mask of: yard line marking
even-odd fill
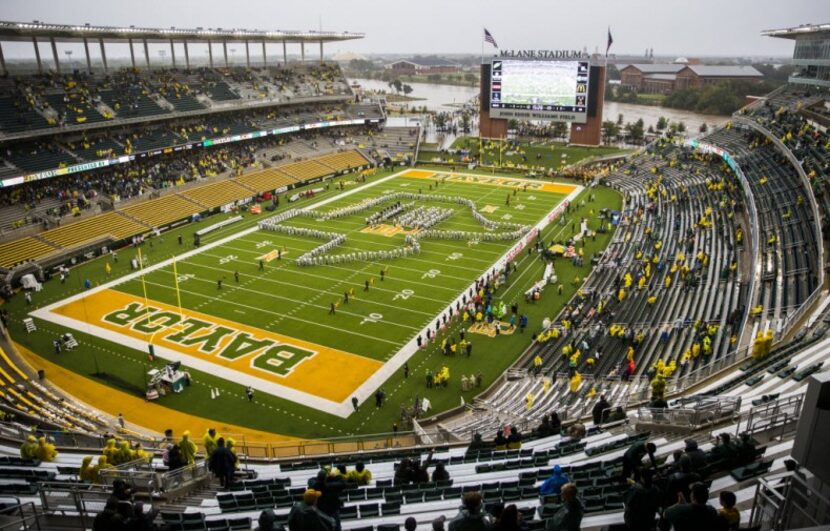
[[[296,287],[297,283],[286,282],[260,276],[240,273],[240,277],[250,277],[250,282],[254,280],[268,282],[283,285]],[[223,269],[202,264],[192,260],[187,260],[186,264],[192,266],[218,271],[228,271]],[[340,297],[343,292],[337,292],[312,288],[313,287],[305,286],[307,290],[329,295],[336,297]],[[432,317],[435,312],[425,312],[413,309],[407,309],[412,313],[418,313]],[[374,304],[397,309],[399,306],[379,302],[371,301]],[[356,286],[363,286],[363,283],[343,281],[344,283]],[[422,297],[422,298],[443,304],[443,300]],[[383,289],[383,291],[391,293],[398,293],[394,290]],[[172,271],[165,269],[160,272],[172,274]],[[274,271],[279,271],[279,269],[274,269]],[[356,300],[361,301],[364,299],[357,299]],[[207,282],[212,283],[209,279]],[[181,267],[181,262],[178,266]],[[417,295],[412,296],[417,298]],[[375,288],[380,290],[382,288]]]
[[[335,326],[326,325],[318,321],[311,321],[290,315],[251,306],[237,302],[225,300],[224,304],[230,304],[251,310],[272,315],[284,315],[289,319],[327,328],[343,333],[361,337],[375,341],[380,341],[391,345],[400,346],[401,344],[390,340],[353,331],[348,329],[339,328]],[[202,293],[180,289],[181,292],[198,297],[209,299],[215,298]],[[413,326],[402,325],[384,320],[383,324],[390,324],[414,330],[419,330]],[[165,284],[159,284],[145,280],[145,283],[156,286],[166,288]],[[352,314],[348,314],[357,317],[363,318],[363,315]],[[328,309],[328,306],[319,306],[319,308]]]
[[[371,336],[332,326],[324,325],[318,321],[311,321],[297,317],[292,316],[289,312],[283,313],[268,310],[251,306],[238,302],[222,299],[223,303],[230,304],[243,307],[248,309],[279,316],[283,315],[287,318],[336,330],[344,333],[348,333],[377,341],[381,341],[396,345],[399,344],[392,341],[382,339],[376,336]],[[273,294],[264,294],[256,290],[243,288],[238,289],[250,292],[260,296],[267,296],[273,298],[282,299],[297,303],[303,303],[301,301]],[[211,301],[216,301],[218,297],[179,288],[181,292],[208,299]],[[419,330],[418,327],[398,323],[384,319],[384,324],[412,330]],[[362,320],[365,316],[354,313],[341,310],[342,314],[355,317]],[[170,288],[167,285],[145,280],[146,284],[164,288]],[[310,305],[328,312],[329,307],[324,305]],[[213,284],[212,281],[206,280],[201,281]]]

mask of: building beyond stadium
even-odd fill
[[[804,25],[796,27],[774,30],[767,30],[761,33],[766,36],[795,40],[795,46],[792,60],[798,69],[789,79],[790,83],[823,87],[830,87],[830,23],[813,25]]]

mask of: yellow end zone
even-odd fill
[[[529,190],[540,192],[546,192],[567,195],[577,189],[575,185],[509,177],[479,175],[475,174],[457,173],[448,173],[423,170],[409,170],[400,175],[404,177],[423,179],[435,179],[440,178],[450,182],[456,182],[506,187],[510,188],[525,187]]]
[[[152,300],[148,301],[150,307],[157,310],[147,320],[143,298],[111,289],[107,289],[52,309],[54,313],[144,341],[149,342],[216,365],[216,375],[234,381],[234,371],[269,381],[335,402],[343,402],[367,379],[384,364],[379,361],[184,308],[180,314],[179,308]],[[205,342],[198,342],[213,334],[216,339],[210,349]],[[197,330],[187,323],[195,321],[210,324]],[[189,327],[195,331],[187,335],[184,329]],[[172,341],[178,335],[186,338]],[[135,327],[153,331],[143,331]]]

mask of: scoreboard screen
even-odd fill
[[[589,61],[544,61],[501,59],[493,59],[491,66],[490,93],[490,115],[494,118],[544,120],[586,123],[588,112],[589,79],[590,65]]]

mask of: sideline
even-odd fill
[[[61,326],[72,328],[145,352],[147,342],[125,336],[86,322],[76,320],[57,314],[53,310],[172,264],[175,258],[171,258],[66,298],[34,311],[30,315]],[[345,419],[354,412],[349,398],[337,403],[290,387],[235,371],[230,377],[239,384],[251,386],[256,389]],[[425,336],[427,329],[433,324],[431,319],[427,325],[417,332],[390,358],[350,394],[363,403],[371,398],[378,387],[402,367],[417,350],[416,337]],[[482,272],[481,276],[500,268],[515,257],[546,227],[557,219],[564,210],[566,203],[571,203],[584,189],[582,185],[572,185],[572,192],[565,197],[500,257]],[[221,367],[213,363],[190,356],[173,349],[155,345],[156,352],[159,357],[173,361],[180,361],[189,366],[210,373]],[[402,176],[406,177],[413,170],[407,169],[325,199],[302,209],[309,211]],[[175,260],[181,261],[260,230],[258,225],[176,256]],[[457,304],[468,291],[476,285],[477,278],[435,315],[439,317]],[[499,177],[503,180],[525,182],[529,179]],[[486,175],[464,174],[471,177],[491,177]],[[436,176],[442,173],[423,169]]]
[[[114,417],[122,412],[127,422],[160,434],[169,428],[174,430],[175,437],[179,438],[184,430],[190,430],[192,440],[199,442],[203,433],[209,428],[216,428],[220,434],[237,438],[239,444],[243,435],[246,442],[292,442],[306,440],[275,433],[262,431],[188,414],[177,410],[138,398],[64,368],[34,353],[19,343],[12,341],[14,348],[35,369],[45,369],[47,380],[67,394],[79,400],[91,409],[99,409]],[[208,386],[202,389],[192,385],[187,393],[199,393],[203,390],[207,401]],[[196,394],[194,400],[202,398]],[[233,399],[224,396],[224,400]]]

